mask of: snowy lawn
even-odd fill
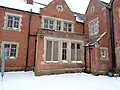
[[[9,72],[5,73],[4,80],[1,82],[0,80],[0,90],[120,90],[120,78],[112,78],[105,76],[95,76],[88,74],[82,73],[68,74],[56,75],[52,75],[38,76],[36,77],[32,71],[28,72]]]

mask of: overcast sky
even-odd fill
[[[84,14],[86,10],[90,0],[65,0],[72,11],[78,12]],[[25,0],[0,0],[0,5],[3,4],[3,5],[7,3],[8,5],[6,6],[9,6],[10,3],[12,7],[15,6],[13,7],[18,7],[19,6],[23,8],[26,8],[22,6],[20,6],[21,1],[22,2],[24,3]],[[50,3],[52,0],[33,0],[35,1],[46,4]],[[108,2],[111,0],[104,0],[102,1]],[[15,2],[17,2],[18,1],[17,5]]]
[[[84,14],[86,10],[90,0],[65,0],[72,11],[79,12],[79,13],[83,13]],[[53,0],[35,0],[46,4],[47,4],[51,1]],[[109,2],[111,0],[103,0],[101,1]]]

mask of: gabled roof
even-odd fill
[[[32,8],[32,12],[34,13],[38,13],[39,14],[40,13],[40,9],[43,8],[44,8],[49,5],[43,4],[42,4],[33,0],[33,4],[26,4],[25,0],[13,0],[7,1],[9,0],[4,0],[0,2],[0,6],[6,7],[12,9],[26,11],[30,12]],[[76,21],[79,22],[83,23],[84,21],[84,17],[86,17],[82,14],[76,12],[72,12],[75,17],[76,15]]]

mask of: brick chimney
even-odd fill
[[[27,0],[27,4],[33,4],[33,0]]]

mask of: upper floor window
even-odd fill
[[[49,19],[45,18],[47,19],[44,19],[44,27],[45,29],[49,29],[54,30],[54,20]]]
[[[70,23],[64,22],[64,31],[71,32],[72,30],[72,23]]]
[[[71,21],[60,19],[49,17],[43,16],[42,22],[43,20],[43,26],[42,24],[43,28],[57,31],[71,32],[73,32],[73,26],[74,26],[72,21]]]
[[[57,21],[56,30],[60,31],[61,29],[61,24],[62,22],[58,20]]]
[[[19,29],[20,31],[21,21],[21,15],[12,14],[8,13],[6,13],[4,27],[5,29],[18,31]]]
[[[98,18],[94,20],[89,22],[89,28],[90,34],[91,36],[96,35],[99,33],[99,23]]]
[[[13,59],[15,59],[17,57],[18,49],[18,43],[13,43],[15,42],[11,43],[13,42],[3,42],[2,45],[3,49],[5,52],[6,58]]]

